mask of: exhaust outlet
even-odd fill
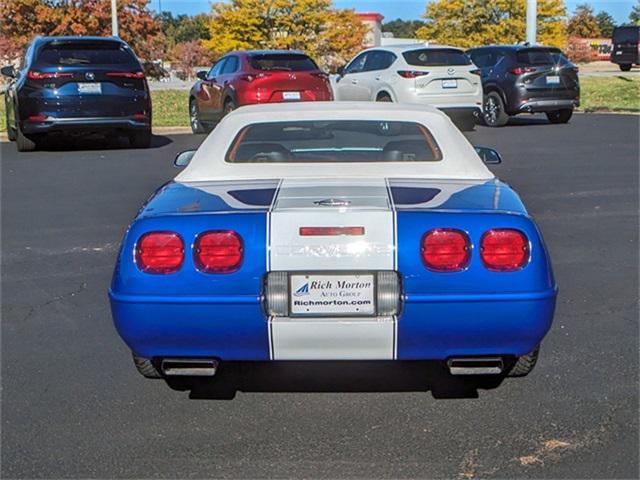
[[[503,360],[499,357],[485,357],[481,358],[452,358],[447,361],[447,365],[449,369],[450,374],[455,375],[492,375],[501,374],[504,369]]]
[[[214,359],[163,359],[161,365],[162,373],[166,376],[215,376],[219,362]]]

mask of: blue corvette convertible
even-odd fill
[[[541,341],[552,324],[557,289],[542,235],[515,192],[493,176],[485,164],[499,158],[493,150],[472,147],[444,114],[423,105],[336,103],[260,105],[240,108],[224,118],[196,152],[183,152],[175,161],[187,167],[145,204],[125,234],[109,293],[116,329],[132,351],[136,367],[144,376],[158,378],[212,376],[228,361],[354,360],[438,360],[454,375],[527,375],[535,365]]]

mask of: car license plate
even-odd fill
[[[290,274],[290,315],[295,316],[375,316],[375,288],[374,273],[364,274]]]
[[[81,94],[100,94],[102,93],[101,84],[102,83],[78,83],[78,93]]]
[[[457,80],[455,79],[449,79],[445,80],[442,80],[442,88],[445,89],[450,89],[457,88]]]
[[[286,100],[300,100],[301,96],[300,97],[300,92],[294,91],[295,92],[286,91],[284,92],[283,93],[283,99]]]
[[[546,79],[546,83],[549,84],[560,84],[560,77],[558,76],[547,76]]]

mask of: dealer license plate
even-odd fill
[[[375,282],[373,273],[363,274],[290,274],[290,315],[295,316],[375,316]]]
[[[283,93],[283,99],[286,100],[300,100],[301,96],[300,97],[300,92],[294,91],[295,92],[286,91],[284,92]]]
[[[99,83],[78,83],[78,93],[81,94],[102,94],[101,83],[97,82]]]
[[[457,88],[457,80],[455,79],[449,79],[445,80],[442,80],[442,88],[445,89],[452,89]]]
[[[547,76],[546,79],[546,83],[549,84],[560,84],[560,77],[558,76]]]

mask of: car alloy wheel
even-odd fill
[[[198,117],[198,110],[197,106],[195,102],[191,102],[190,107],[190,121],[192,129],[194,132],[199,130],[200,126],[200,123]]]
[[[489,123],[493,124],[497,121],[500,111],[500,107],[497,103],[494,97],[488,97],[485,104],[484,110],[485,114],[485,118]]]

